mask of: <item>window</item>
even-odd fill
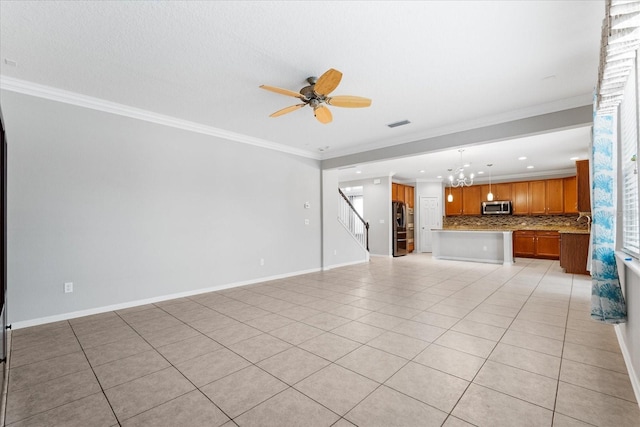
[[[626,84],[619,114],[620,120],[620,131],[622,182],[622,207],[623,211],[622,226],[622,250],[636,256],[640,256],[640,230],[638,206],[638,163],[637,159],[638,151],[638,108],[637,83],[637,60],[636,67],[632,69]]]

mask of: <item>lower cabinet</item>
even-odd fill
[[[589,234],[567,233],[561,233],[560,258],[560,266],[564,269],[566,273],[579,274],[584,274],[588,275],[591,273],[586,269],[589,246]]]
[[[513,247],[514,257],[527,257],[531,258],[535,257],[536,250],[535,247],[535,231],[513,231]]]
[[[560,257],[560,234],[556,231],[521,230],[513,231],[513,247],[514,257],[537,258],[551,259],[558,260]]]

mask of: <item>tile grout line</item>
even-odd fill
[[[473,382],[477,376],[485,365],[495,350],[500,341],[497,341],[495,345],[480,367],[463,392],[457,400],[452,409],[449,415],[453,415],[453,412],[460,402],[462,398],[468,390],[471,384],[475,384],[481,387],[484,387],[505,395],[548,410],[548,409],[534,403],[525,400],[518,397],[507,394],[497,390],[493,390],[492,388],[481,385]],[[518,312],[509,325],[511,326],[526,303],[531,297],[550,268],[552,264],[551,263],[545,272],[545,275],[542,275],[533,289],[523,304]],[[491,294],[491,295],[495,294],[500,289],[498,289]],[[508,331],[508,328],[505,328],[505,332],[502,336]],[[508,281],[499,288],[501,289]],[[553,410],[552,413],[552,423],[553,421]],[[466,422],[471,422],[464,419],[462,419]],[[525,270],[523,268],[519,273]],[[514,275],[510,280],[513,279]]]

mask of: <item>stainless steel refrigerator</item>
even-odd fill
[[[406,205],[404,202],[394,201],[392,203],[393,237],[393,257],[403,256],[407,254],[407,212]]]

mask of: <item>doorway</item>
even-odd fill
[[[440,206],[440,199],[437,197],[420,197],[420,252],[432,252],[432,235],[431,230],[442,228],[442,210]]]

